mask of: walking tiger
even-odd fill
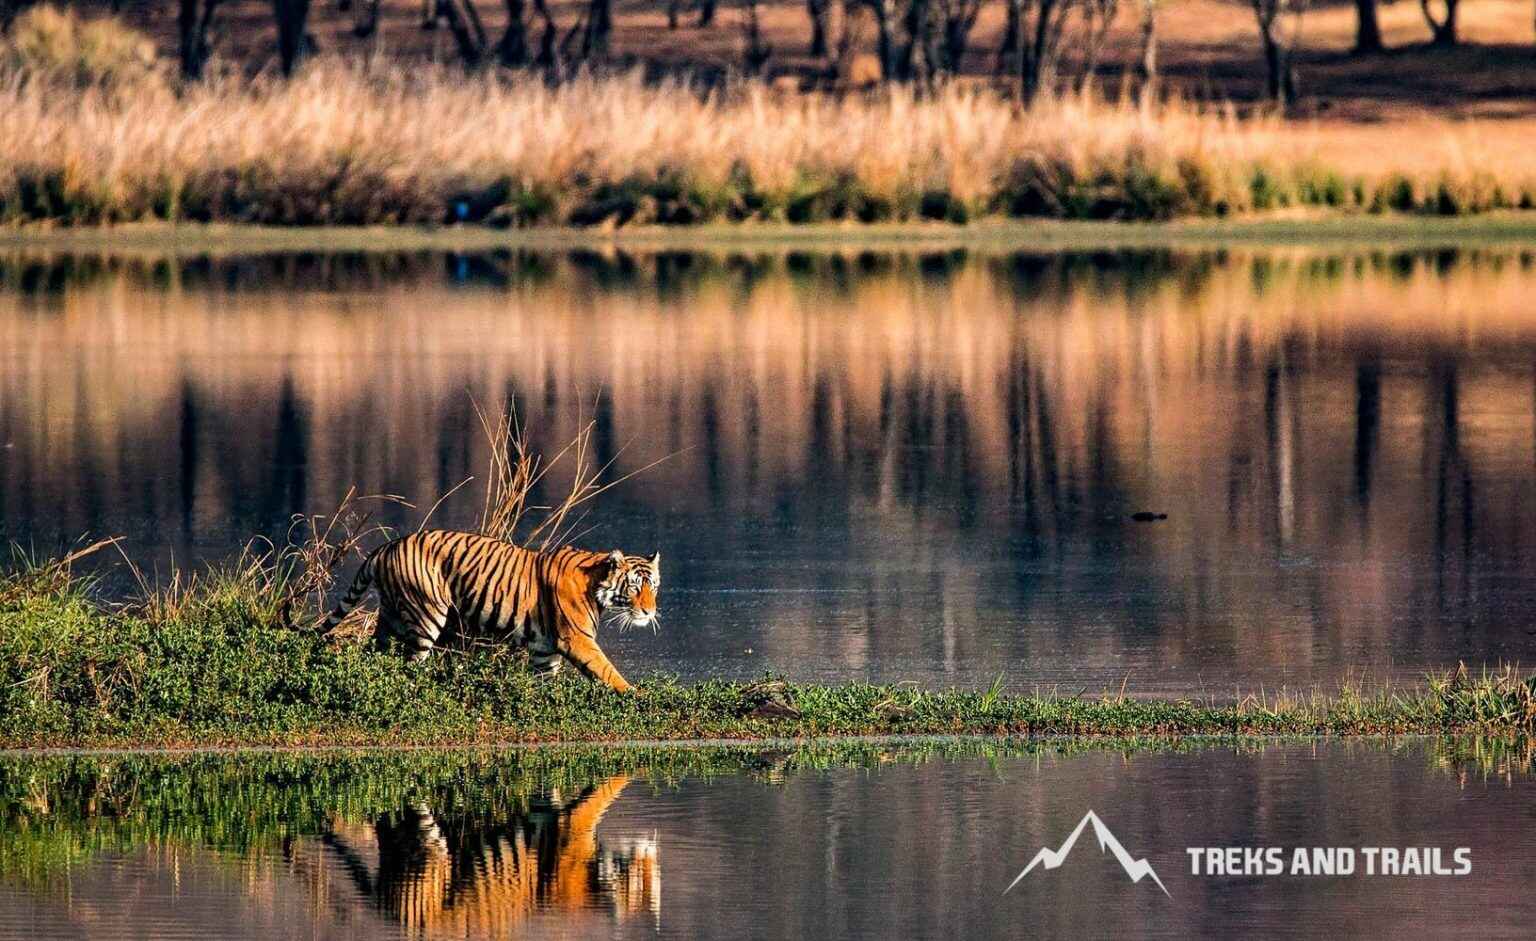
[[[660,585],[660,556],[625,556],[621,551],[593,552],[564,547],[538,552],[489,537],[463,532],[429,530],[398,538],[373,551],[365,559],[346,595],[325,621],[324,633],[332,631],[373,584],[381,603],[373,642],[381,650],[397,639],[413,660],[420,660],[453,635],[491,637],[527,647],[534,670],[551,675],[565,658],[587,676],[623,693],[632,688],[597,645],[597,627],[606,614],[622,628],[647,626],[657,621],[657,595]]]

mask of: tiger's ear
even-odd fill
[[[625,559],[625,555],[622,551],[615,549],[608,554],[607,560],[610,566],[610,571],[614,571],[622,567]]]
[[[658,550],[650,559],[649,563],[654,571],[659,575],[660,559],[660,554]]]

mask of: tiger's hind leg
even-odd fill
[[[558,674],[562,665],[562,656],[555,644],[546,639],[540,638],[529,643],[528,648],[530,668],[536,677],[551,678]]]
[[[449,620],[450,606],[445,602],[428,599],[413,599],[408,603],[401,606],[398,628],[395,635],[402,642],[408,661],[419,662],[427,658],[439,639],[443,637]]]
[[[396,606],[385,597],[381,602],[372,636],[372,645],[375,652],[384,653],[388,651],[395,640],[406,636],[406,629]]]

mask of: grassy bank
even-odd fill
[[[643,694],[623,697],[571,676],[540,682],[523,669],[518,656],[500,652],[444,654],[418,666],[372,652],[358,637],[324,639],[309,630],[281,625],[281,594],[261,568],[251,566],[131,605],[108,607],[89,598],[87,586],[56,565],[14,572],[0,581],[0,745],[13,746],[562,742],[907,734],[1072,735],[1131,736],[1524,732],[1536,731],[1536,683],[1508,671],[1478,677],[1452,676],[1412,690],[1366,694],[1349,690],[1296,697],[1251,697],[1236,703],[1146,701],[1120,696],[1010,696],[997,691],[929,691],[906,686],[804,686],[768,680],[751,684],[708,682],[687,686],[665,678],[642,679]]]
[[[465,223],[490,227],[688,225],[716,222],[966,222],[988,218],[1155,220],[1275,213],[1311,207],[1333,213],[1465,214],[1536,207],[1536,157],[1498,126],[1429,121],[1393,128],[1398,144],[1370,129],[1247,118],[1178,101],[1108,102],[1090,95],[1051,99],[1026,109],[990,90],[953,86],[923,98],[904,88],[847,97],[785,94],[747,82],[705,93],[680,83],[645,83],[636,76],[583,77],[552,88],[535,77],[438,69],[368,69],[336,59],[316,59],[294,80],[228,78],[179,87],[162,63],[143,62],[145,44],[128,35],[80,49],[51,35],[45,51],[0,55],[0,222],[99,225],[149,220],[295,226]]]

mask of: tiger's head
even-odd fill
[[[615,549],[606,557],[607,573],[598,583],[595,592],[596,602],[605,614],[611,613],[621,630],[637,627],[653,626],[658,623],[657,600],[660,584],[660,552],[648,558],[640,556],[627,556]]]

